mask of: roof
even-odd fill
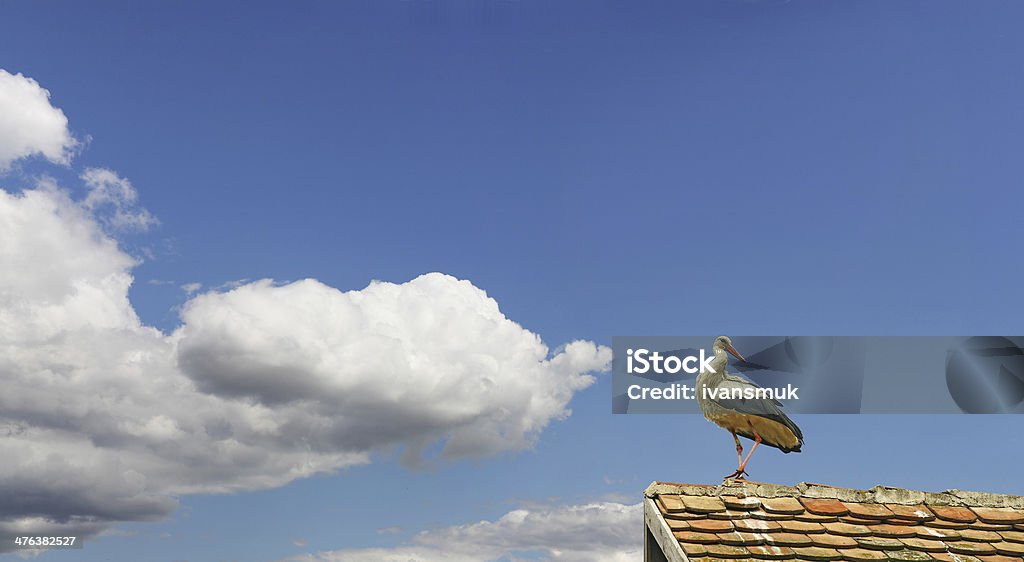
[[[853,562],[887,561],[1014,562],[1024,561],[1024,497],[952,490],[934,493],[878,486],[866,491],[803,483],[791,486],[729,480],[721,485],[693,485],[654,482],[645,492],[645,521],[649,531],[669,561],[711,562],[721,560],[843,560]]]

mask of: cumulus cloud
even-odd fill
[[[68,120],[61,110],[50,103],[50,93],[34,80],[21,74],[12,74],[0,68],[0,171],[6,170],[15,160],[40,154],[53,163],[68,164],[78,143],[68,130]]]
[[[304,440],[312,450],[361,449],[389,443],[418,443],[445,436],[444,455],[458,457],[525,448],[549,421],[567,415],[566,405],[574,393],[593,382],[586,372],[604,368],[610,358],[609,351],[587,342],[573,342],[551,359],[539,337],[503,316],[496,302],[467,281],[432,273],[402,284],[376,282],[361,291],[342,292],[311,279],[280,286],[261,280],[224,293],[209,293],[196,297],[183,308],[184,325],[178,333],[178,363],[203,392],[229,399],[247,399],[284,411],[299,405],[284,430]]]
[[[486,521],[421,532],[414,537],[410,544],[387,548],[348,549],[293,556],[282,562],[359,562],[370,560],[381,562],[480,562],[529,556],[533,559],[564,562],[633,562],[643,556],[638,530],[641,526],[642,504],[603,503],[514,510],[494,521]]]
[[[179,494],[229,492],[278,486],[295,479],[372,461],[372,452],[400,445],[411,451],[442,441],[445,458],[485,455],[529,447],[546,425],[569,414],[567,406],[574,393],[593,382],[588,372],[607,369],[611,351],[588,342],[573,342],[552,353],[537,335],[503,316],[496,302],[468,281],[432,273],[401,284],[377,282],[361,290],[343,292],[311,279],[283,285],[263,280],[197,296],[183,307],[181,328],[169,335],[141,323],[127,296],[136,262],[104,231],[87,202],[75,202],[49,181],[18,194],[0,191],[0,319],[0,508],[0,535],[31,528],[90,537],[113,522],[157,519],[173,511]],[[117,175],[103,176],[109,187],[127,202]]]
[[[158,222],[150,212],[138,205],[138,193],[130,182],[113,171],[105,168],[88,168],[80,176],[89,191],[82,202],[83,206],[114,229],[125,230],[145,231]]]

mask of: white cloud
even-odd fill
[[[371,461],[371,452],[396,445],[414,450],[441,441],[445,457],[477,456],[529,447],[547,424],[568,414],[567,405],[574,393],[593,382],[587,371],[606,369],[611,352],[588,342],[574,342],[553,355],[537,336],[503,316],[494,300],[468,282],[433,273],[402,284],[374,283],[360,291],[343,292],[310,279],[285,285],[261,281],[198,296],[183,307],[183,326],[170,336],[141,323],[127,297],[135,264],[100,227],[85,204],[76,203],[49,181],[36,188],[16,195],[0,190],[0,317],[0,474],[0,531],[44,527],[51,532],[93,535],[114,522],[157,519],[176,509],[176,494],[229,492],[278,486],[298,478]]]
[[[197,282],[192,282],[181,285],[181,288],[187,295],[191,295],[197,292],[201,289],[203,285]]]
[[[574,342],[550,360],[547,348],[536,335],[504,317],[495,301],[468,282],[439,274],[427,274],[404,284],[376,282],[361,291],[342,292],[311,279],[280,286],[261,280],[224,293],[209,293],[196,297],[183,308],[184,325],[178,333],[178,363],[203,391],[229,399],[249,399],[278,410],[297,409],[280,429],[304,441],[312,450],[362,449],[389,443],[422,444],[445,436],[444,455],[454,457],[485,454],[525,448],[548,423],[567,414],[566,405],[574,393],[593,382],[585,372],[603,369],[611,354],[587,342]]]
[[[157,219],[145,209],[138,206],[138,195],[133,185],[113,171],[105,168],[88,168],[80,175],[89,192],[81,204],[87,209],[111,227],[120,230],[144,231],[158,223]]]
[[[0,171],[6,170],[15,160],[36,155],[41,155],[52,162],[60,164],[68,164],[78,143],[68,130],[68,120],[62,111],[50,104],[50,93],[34,80],[20,74],[12,74],[0,68]]]
[[[289,557],[285,562],[359,562],[370,560],[381,562],[471,562],[490,561],[530,555],[541,560],[564,562],[634,562],[642,557],[641,533],[642,505],[605,502],[580,505],[514,510],[494,521],[485,521],[422,532],[415,536],[410,544],[387,548],[346,549]]]

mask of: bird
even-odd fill
[[[754,395],[754,390],[762,387],[738,374],[727,374],[728,353],[745,363],[744,357],[736,350],[728,336],[718,336],[712,347],[714,355],[707,368],[702,368],[696,379],[696,397],[700,408],[706,419],[731,432],[738,456],[738,469],[725,477],[743,480],[748,475],[746,467],[752,455],[760,443],[777,448],[785,453],[800,452],[804,442],[801,430],[782,410],[782,404],[770,397],[738,398],[724,397],[721,392],[707,392],[712,389],[730,389],[728,396]],[[740,436],[753,440],[754,444],[744,460]],[[740,389],[735,395],[731,389]]]

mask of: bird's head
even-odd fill
[[[724,335],[716,338],[713,347],[713,349],[716,353],[721,350],[729,353],[741,361],[745,361],[745,359],[734,347],[730,338]]]

